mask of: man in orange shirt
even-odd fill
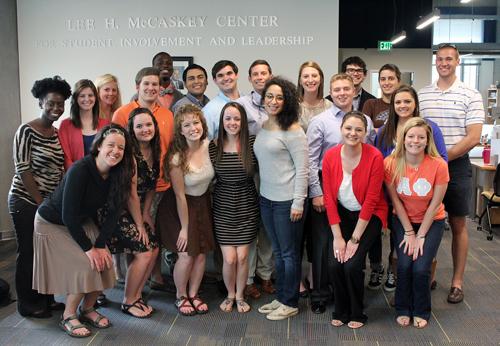
[[[158,104],[158,97],[160,90],[160,72],[157,68],[151,67],[145,67],[138,72],[135,79],[137,94],[137,100],[134,100],[116,110],[112,118],[112,122],[120,125],[126,128],[130,112],[135,109],[141,107],[147,108],[151,110],[157,122],[160,133],[160,145],[161,149],[160,166],[160,173],[156,188],[157,193],[153,205],[153,218],[155,218],[156,211],[156,207],[161,199],[163,192],[170,188],[170,184],[165,180],[164,162],[170,143],[173,137],[174,125],[172,112]],[[163,280],[158,260],[153,273],[154,282],[150,287],[154,289],[156,288],[164,290]]]

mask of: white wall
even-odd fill
[[[233,60],[240,68],[240,88],[244,93],[250,91],[247,70],[254,59],[267,59],[271,65],[275,75],[281,74],[296,82],[299,64],[307,60],[316,60],[324,69],[327,76],[335,72],[338,64],[338,0],[313,0],[309,1],[295,0],[270,2],[266,0],[241,1],[219,0],[211,2],[204,0],[179,1],[167,0],[136,1],[132,0],[85,0],[18,0],[18,17],[21,108],[23,122],[30,120],[38,114],[37,104],[29,92],[34,80],[59,74],[71,84],[82,78],[92,79],[104,73],[114,73],[119,79],[124,101],[128,101],[135,90],[133,81],[137,71],[144,66],[150,66],[152,56],[160,51],[166,51],[175,56],[194,56],[194,62],[204,66],[209,72],[215,62],[221,59]],[[207,93],[211,97],[216,94],[216,87],[211,82]],[[246,25],[237,21],[237,16],[248,16]],[[66,114],[70,108],[67,103]]]
[[[381,66],[387,63],[391,63],[397,65],[402,72],[414,72],[414,87],[417,91],[421,88],[431,83],[432,59],[432,52],[430,48],[428,49],[393,49],[389,52],[380,52],[376,49],[341,49],[339,55],[339,65],[345,59],[350,56],[358,56],[362,58],[367,65],[368,73],[367,78],[372,71],[378,71]],[[368,77],[364,82],[363,87],[367,90],[371,90],[371,84]]]

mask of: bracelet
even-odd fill
[[[420,239],[425,239],[425,235],[417,235],[417,238]]]
[[[359,238],[354,237],[356,236],[351,236],[350,241],[354,244],[358,244],[359,242]]]

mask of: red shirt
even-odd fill
[[[65,159],[64,164],[66,172],[72,164],[76,161],[84,157],[84,149],[82,129],[75,127],[69,118],[67,118],[61,122],[58,133],[59,139],[64,152]],[[98,123],[97,130],[99,130],[110,122],[108,120],[99,118]]]
[[[382,186],[384,178],[384,173],[383,158],[379,150],[368,144],[362,143],[362,152],[359,164],[352,170],[352,186],[354,194],[361,207],[359,218],[368,222],[374,214],[382,221],[383,227],[387,227],[387,215],[388,207],[383,194]],[[325,205],[330,225],[339,224],[341,220],[340,219],[337,206],[338,200],[337,195],[343,179],[343,174],[341,154],[342,143],[328,150],[324,156],[322,170],[323,185]]]

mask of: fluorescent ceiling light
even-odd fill
[[[469,3],[473,0],[461,0],[460,2],[466,4],[464,3]]]
[[[403,31],[396,35],[391,38],[391,43],[394,45],[398,43],[406,38],[406,33],[403,29]]]
[[[418,21],[417,24],[416,29],[420,30],[426,27],[436,21],[440,18],[440,10],[437,8],[436,8],[428,15]]]

